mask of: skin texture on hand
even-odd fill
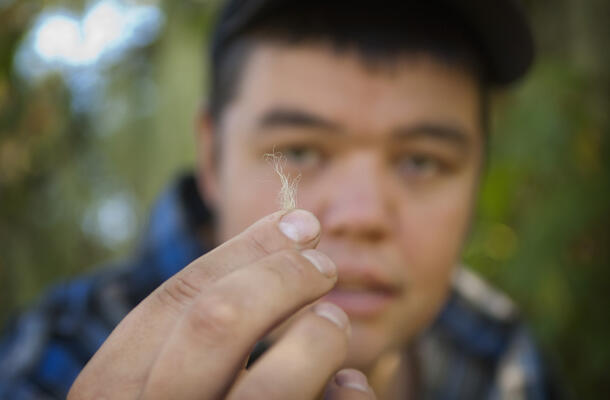
[[[347,354],[350,327],[347,315],[338,307],[330,303],[320,303],[303,313],[299,320],[247,371],[242,367],[255,343],[278,324],[331,290],[338,278],[334,263],[322,253],[313,249],[319,241],[320,224],[313,214],[302,210],[276,212],[260,220],[240,234],[192,263],[158,288],[125,317],[77,378],[69,394],[68,399],[213,399],[220,398],[311,399],[320,396],[330,380],[326,393],[327,398],[372,399],[374,395],[363,375],[355,370],[343,371],[335,377]]]

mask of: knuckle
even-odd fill
[[[296,290],[300,285],[298,284],[308,280],[310,266],[307,260],[296,250],[284,250],[277,253],[274,258],[273,262],[269,263],[266,268],[269,274],[277,281],[280,286]]]
[[[206,339],[211,343],[223,342],[230,340],[237,330],[241,320],[241,308],[234,302],[229,300],[228,297],[217,295],[210,295],[203,298],[195,304],[188,316],[188,321],[192,330],[198,336]]]
[[[247,243],[253,250],[257,254],[261,256],[266,256],[271,254],[271,250],[268,245],[255,234],[254,234],[247,237]]]
[[[156,292],[156,296],[161,303],[174,309],[179,311],[191,303],[200,292],[200,290],[188,280],[178,275],[163,283]]]

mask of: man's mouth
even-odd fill
[[[398,296],[398,291],[392,288],[386,287],[375,287],[357,286],[343,287],[340,285],[335,288],[322,299],[329,301],[339,306],[351,317],[372,317],[377,315],[384,311]]]
[[[391,257],[378,252],[366,252],[334,247],[324,249],[336,263],[338,274],[338,281],[334,289],[324,296],[321,300],[331,302],[342,308],[351,318],[376,318],[384,312],[402,296],[407,287],[406,275],[402,269],[391,261],[398,257]]]

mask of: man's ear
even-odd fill
[[[214,134],[215,128],[213,120],[207,107],[202,105],[198,114],[196,123],[197,163],[196,179],[199,192],[206,205],[213,209],[217,209],[220,197],[218,162],[219,155],[215,152],[220,148],[216,142],[219,138]]]

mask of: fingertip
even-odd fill
[[[373,389],[369,384],[366,376],[361,371],[353,369],[343,369],[336,373],[332,380],[328,383],[324,398],[325,400],[341,400],[345,399],[354,400],[374,400],[377,398]]]
[[[343,369],[336,373],[334,379],[335,382],[338,386],[352,389],[367,393],[370,393],[371,390],[366,375],[360,371],[355,369]]]
[[[313,213],[302,209],[296,209],[289,211],[281,217],[278,223],[278,228],[284,235],[297,244],[307,244],[317,239],[320,233],[321,228],[320,223]]]
[[[359,390],[362,392],[369,392],[369,385],[368,380],[364,374],[356,369],[348,368],[347,369],[343,369],[335,374],[335,383],[339,386],[343,387],[347,387],[351,389]]]
[[[343,330],[347,333],[348,337],[351,335],[351,329],[350,325],[349,318],[345,312],[339,307],[332,303],[328,302],[322,302],[324,303],[319,303],[314,306],[313,310],[315,314],[328,320]]]
[[[337,269],[335,263],[327,256],[321,252],[313,249],[306,249],[300,253],[311,262],[318,271],[328,278],[336,278],[337,274]]]

